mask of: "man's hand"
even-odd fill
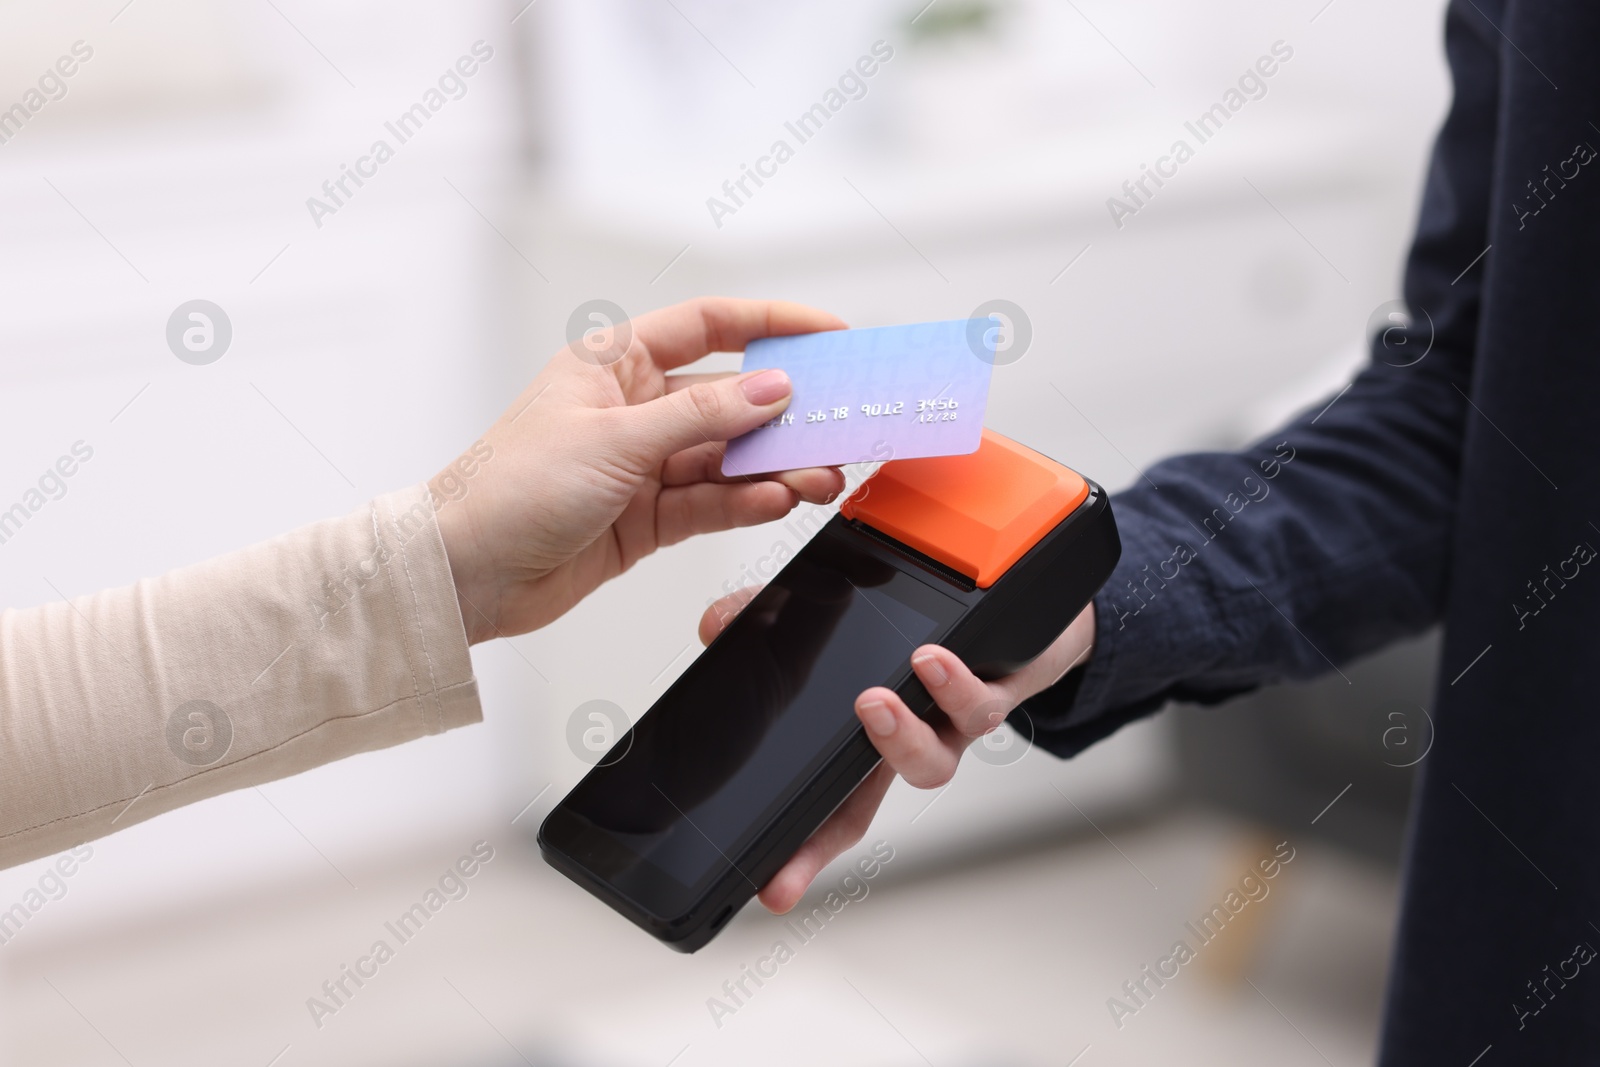
[[[550,623],[598,586],[652,551],[696,534],[780,519],[800,501],[823,502],[843,489],[843,477],[837,468],[814,468],[748,478],[721,476],[723,442],[756,428],[785,410],[792,390],[786,374],[773,370],[743,374],[667,375],[711,352],[740,351],[755,338],[844,328],[845,323],[825,312],[791,303],[705,298],[654,311],[601,334],[600,347],[627,345],[615,362],[581,358],[572,348],[559,351],[478,444],[429,482],[469,642],[524,633]]]
[[[972,742],[998,727],[1019,703],[1055,683],[1065,672],[1087,661],[1094,647],[1095,610],[1090,604],[1043,654],[1018,672],[991,682],[980,681],[953,653],[937,645],[924,645],[912,651],[911,666],[942,712],[931,724],[918,718],[892,690],[882,687],[869,688],[858,697],[854,709],[883,760],[759,893],[760,901],[772,912],[782,914],[792,909],[824,866],[862,840],[896,773],[918,788],[939,788],[952,779],[962,754]],[[701,642],[709,644],[753,598],[758,588],[747,588],[723,598],[706,609],[699,626]]]

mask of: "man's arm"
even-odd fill
[[[1486,251],[1495,107],[1497,38],[1484,18],[1456,3],[1447,15],[1446,46],[1455,76],[1455,98],[1431,158],[1417,231],[1406,265],[1404,293],[1413,321],[1409,329],[1390,329],[1373,340],[1373,360],[1344,391],[1240,453],[1182,455],[1151,467],[1140,485],[1113,498],[1124,547],[1121,563],[1096,601],[1096,644],[1088,665],[1026,702],[1043,746],[1068,756],[1172,699],[1209,704],[1269,681],[1313,676],[1433,623],[1442,611],[1483,279],[1494,263]]]

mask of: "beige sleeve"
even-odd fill
[[[41,857],[203,798],[293,774],[333,760],[481,720],[481,708],[450,570],[426,485],[379,497],[343,518],[322,521],[236,552],[125,587],[42,607],[0,612],[0,869]]]

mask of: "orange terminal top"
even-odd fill
[[[978,450],[966,455],[888,461],[841,505],[841,515],[862,522],[974,580],[979,588],[988,588],[1088,497],[1088,485],[1078,473],[985,427]]]

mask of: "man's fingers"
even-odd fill
[[[926,645],[913,652],[913,670],[945,709],[952,724],[936,727],[918,718],[893,691],[881,686],[866,690],[857,700],[855,711],[884,760],[758,894],[764,906],[779,915],[793,908],[815,877],[828,863],[862,839],[896,773],[917,788],[937,788],[951,781],[967,741],[999,725],[1004,716],[996,711],[995,698],[989,686],[970,673],[957,657],[939,646]]]
[[[630,321],[633,339],[627,358],[647,358],[662,370],[670,370],[692,362],[712,352],[741,352],[749,341],[768,336],[814,332],[845,328],[846,323],[826,311],[788,302],[709,297],[696,299],[647,313]]]
[[[746,606],[764,586],[746,586],[717,600],[709,606],[703,614],[698,627],[698,635],[703,645],[709,645]]]
[[[863,692],[856,700],[856,712],[869,738],[888,764],[916,788],[936,788],[948,782],[954,774],[963,747],[946,744],[933,727],[916,716],[893,691],[884,687],[874,687]]]
[[[937,645],[925,645],[914,650],[911,659],[912,666],[919,679],[955,728],[967,739],[976,738],[1000,726],[1012,708],[1011,702],[1002,700],[994,687],[977,678],[956,655]]]
[[[792,909],[818,874],[834,859],[859,842],[865,834],[895,776],[893,769],[886,764],[879,764],[767,884],[758,894],[762,904],[775,914],[783,914]]]

